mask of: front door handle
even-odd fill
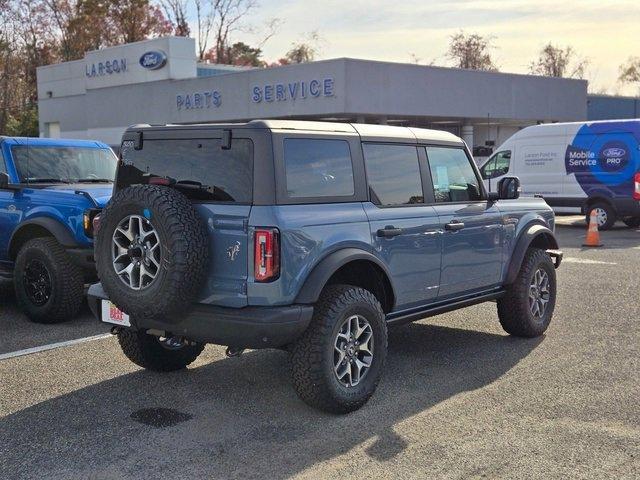
[[[397,228],[393,226],[385,226],[385,228],[383,229],[378,229],[377,232],[377,236],[380,237],[389,238],[401,235],[403,231],[401,228]]]
[[[444,228],[448,231],[458,231],[464,228],[465,224],[462,222],[455,220],[451,221],[453,222],[447,223]]]

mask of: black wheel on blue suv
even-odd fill
[[[556,274],[554,265],[548,253],[544,250],[537,248],[529,248],[526,253],[517,277],[513,283],[507,287],[506,295],[498,300],[497,305],[500,323],[506,332],[512,335],[522,337],[536,337],[542,335],[548,327],[554,311],[556,299]]]
[[[314,309],[314,315],[308,330],[292,345],[291,354],[293,384],[300,398],[311,406],[332,413],[346,413],[356,410],[366,403],[375,390],[381,377],[387,354],[387,327],[384,314],[379,301],[372,293],[361,288],[345,285],[331,285],[326,287]]]
[[[73,263],[61,245],[52,237],[30,239],[20,248],[15,262],[14,279],[14,286],[17,299],[23,310],[32,321],[39,323],[56,323],[71,319],[78,313],[83,301],[84,275],[81,269]]]

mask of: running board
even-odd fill
[[[387,315],[387,323],[390,325],[400,325],[416,321],[433,316],[485,302],[500,299],[506,292],[502,289],[496,291],[450,302],[438,304],[416,311],[412,311],[408,313],[399,312]]]

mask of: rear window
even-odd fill
[[[136,184],[148,184],[151,178],[167,178],[176,188],[193,200],[246,203],[252,202],[253,174],[253,144],[251,140],[234,138],[230,149],[222,149],[220,139],[144,140],[141,150],[123,146],[121,152],[122,164],[118,172],[117,189]]]
[[[322,139],[284,139],[284,159],[286,175],[287,196],[294,198],[307,197],[342,197],[354,195],[354,178],[350,150],[348,142],[344,140]]]

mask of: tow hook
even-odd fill
[[[118,326],[113,326],[110,331],[111,334],[114,335],[118,335],[122,328]]]
[[[225,353],[227,357],[231,358],[232,357],[239,357],[244,352],[243,348],[234,347],[228,346]]]

